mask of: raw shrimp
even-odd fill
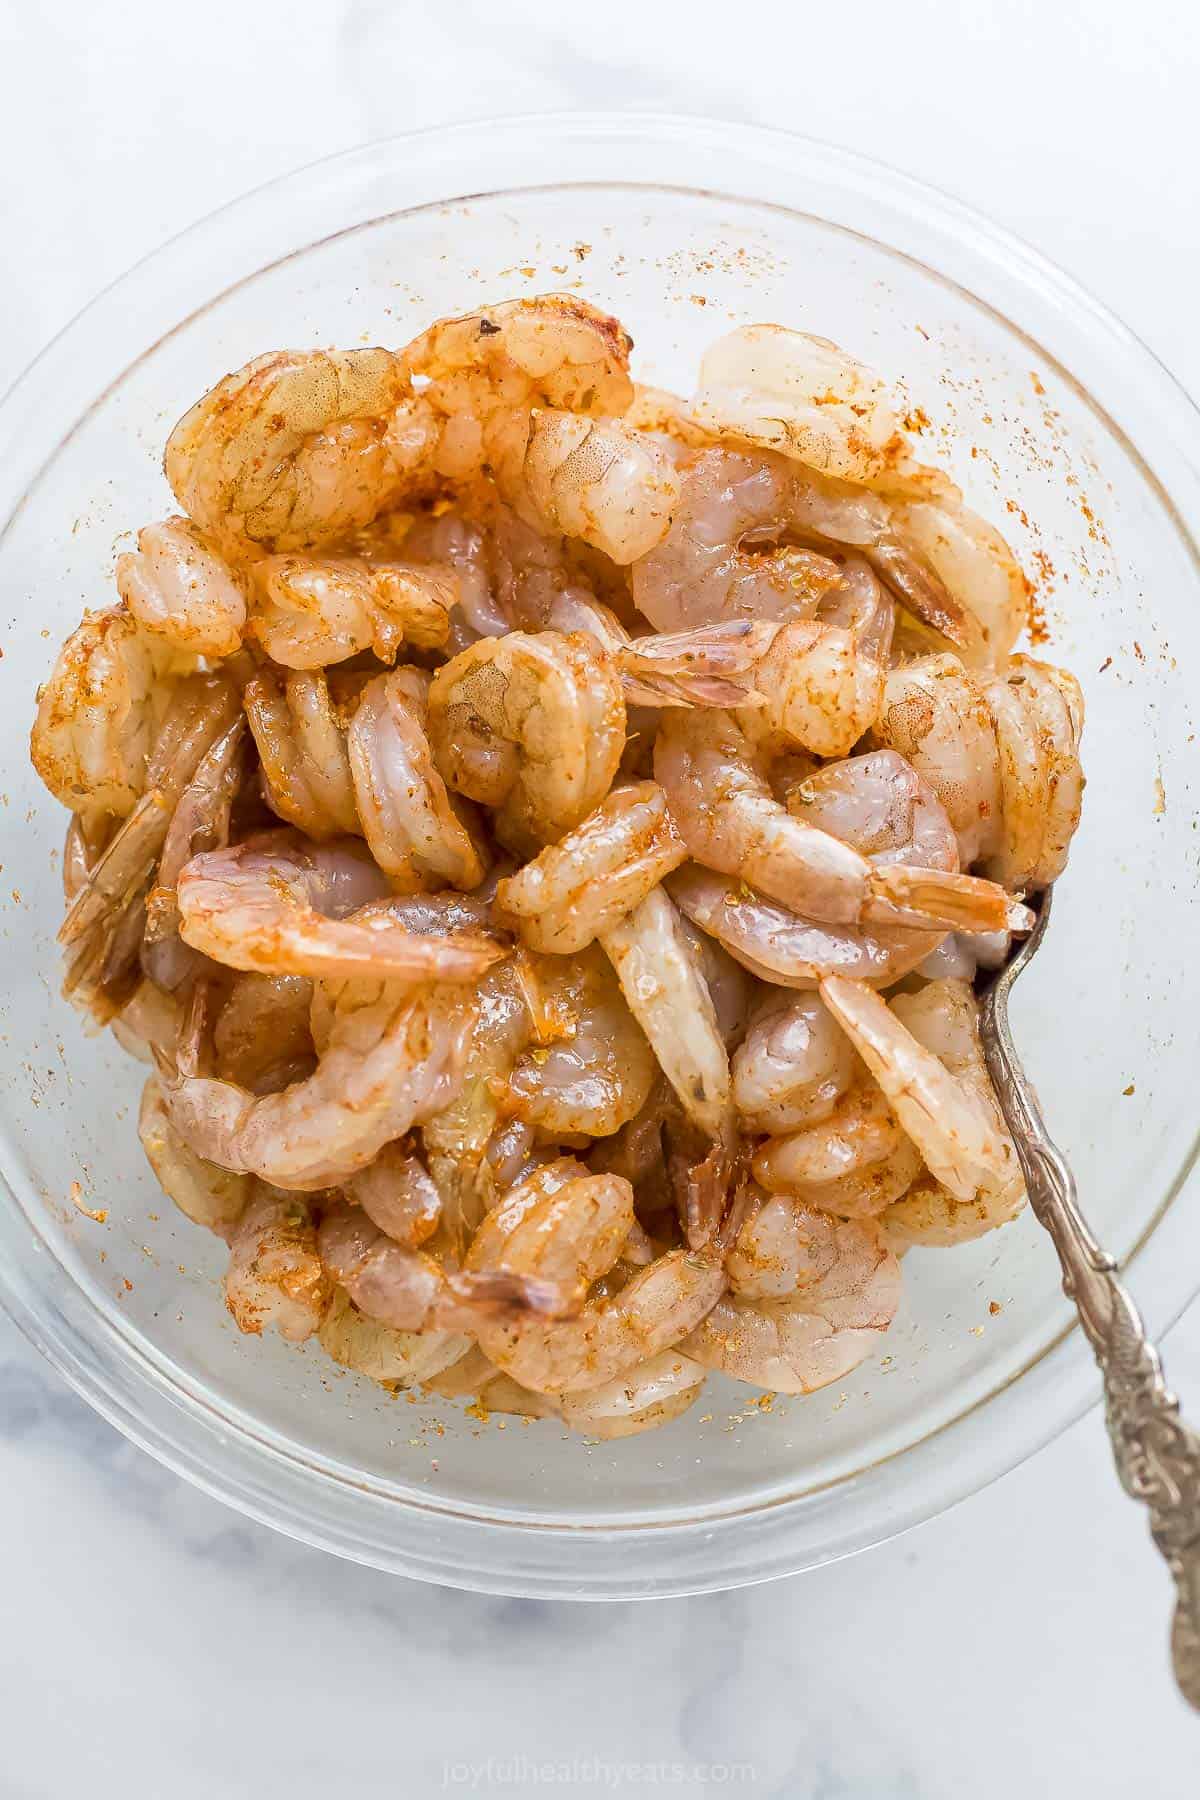
[[[191,677],[177,684],[146,770],[146,790],[93,865],[60,928],[59,941],[69,950],[64,992],[85,1000],[99,1017],[102,994],[118,991],[121,975],[134,966],[140,954],[145,928],[147,891],[179,804],[211,749],[216,755],[209,771],[220,789],[227,757],[237,754],[238,694],[231,684],[216,675]],[[186,830],[192,821],[186,814],[183,825]]]
[[[883,698],[894,625],[894,604],[863,560],[854,558],[841,566],[839,583],[818,604],[816,617],[785,623],[753,672],[754,708],[738,712],[744,728],[767,749],[792,751],[798,748],[826,758],[845,756],[876,720]]]
[[[786,1393],[810,1393],[844,1377],[873,1352],[894,1318],[902,1294],[900,1265],[873,1221],[835,1219],[781,1195],[769,1201],[742,1229],[727,1263],[732,1292],[719,1299],[696,1329],[677,1345],[681,1353],[704,1366],[766,1389]]]
[[[615,789],[580,825],[497,886],[497,904],[518,920],[522,940],[533,950],[563,954],[581,950],[637,906],[669,872],[686,860],[687,851],[667,812],[665,795],[657,784],[649,781]]]
[[[1027,924],[1027,914],[997,885],[948,870],[891,862],[879,866],[837,837],[784,810],[774,797],[744,732],[732,717],[715,711],[668,714],[660,727],[655,746],[655,774],[666,793],[671,814],[692,856],[707,867],[739,878],[787,906],[830,923],[855,925],[871,922],[933,930],[940,924],[985,930]]]
[[[328,984],[333,1016],[313,1074],[277,1093],[259,1097],[234,1084],[196,1073],[196,1056],[181,1048],[179,1071],[163,1080],[168,1114],[179,1135],[198,1154],[226,1169],[256,1174],[278,1186],[307,1192],[339,1183],[369,1164],[384,1146],[447,1104],[460,1081],[463,1041],[472,1017],[473,1002],[462,988],[426,985],[415,993],[394,984],[358,979]]]
[[[779,629],[773,623],[739,619],[673,633],[650,633],[633,638],[610,608],[569,588],[556,593],[544,623],[561,632],[581,631],[601,645],[616,662],[627,704],[647,707],[680,706],[754,707],[764,702],[755,685],[757,670]]]
[[[202,758],[175,806],[162,846],[154,881],[146,901],[146,925],[141,954],[143,971],[162,988],[175,992],[194,974],[199,958],[191,948],[182,944],[178,932],[177,882],[180,871],[195,854],[224,847],[228,843],[233,807],[246,775],[245,720],[239,717],[215,741]]]
[[[262,558],[254,565],[253,606],[249,629],[272,660],[292,669],[310,669],[337,663],[368,649],[384,663],[394,663],[403,644],[422,649],[439,649],[449,638],[451,613],[461,597],[458,576],[452,566],[398,561],[370,562],[361,558],[290,554]]]
[[[478,1013],[465,1043],[462,1082],[450,1104],[426,1121],[421,1133],[430,1172],[442,1199],[446,1229],[455,1246],[461,1250],[493,1199],[497,1176],[485,1153],[498,1123],[514,1065],[530,1041],[535,1026],[528,1000],[528,975],[517,957],[489,970],[475,986]]]
[[[1083,720],[1083,699],[1077,681],[1067,672],[1023,656],[1012,657],[1002,671],[984,683],[984,693],[996,732],[1003,835],[983,864],[988,874],[1011,889],[1039,889],[1053,882],[1064,869],[1070,843],[1079,822],[1084,781],[1077,755]]]
[[[729,1141],[733,1125],[729,1059],[700,962],[682,928],[674,905],[658,887],[624,918],[599,932],[599,941],[615,969],[631,1013],[643,1029],[656,1058],[689,1116],[710,1139]]]
[[[519,1058],[509,1079],[507,1107],[547,1137],[581,1133],[594,1138],[614,1132],[640,1109],[650,1090],[656,1073],[653,1053],[625,1000],[611,965],[594,945],[571,958],[531,957],[545,1021],[537,1043]]]
[[[165,641],[144,631],[125,608],[88,613],[63,646],[47,681],[39,691],[37,713],[30,740],[31,757],[39,776],[56,799],[87,819],[127,816],[144,790],[147,763],[171,696],[171,674],[179,662]]]
[[[772,324],[741,326],[711,345],[701,360],[697,391],[690,410],[698,424],[722,437],[736,437],[766,450],[776,450],[824,474],[866,484],[878,481],[904,457],[905,449],[883,380],[828,339]]]
[[[684,1414],[700,1396],[708,1371],[676,1350],[666,1350],[606,1384],[563,1396],[560,1415],[568,1428],[594,1439],[607,1440],[620,1438],[656,1428]]]
[[[406,1387],[430,1380],[460,1360],[471,1347],[470,1337],[460,1332],[426,1330],[419,1332],[397,1330],[359,1312],[344,1290],[336,1290],[317,1334],[322,1347],[334,1362],[378,1382]]]
[[[572,413],[537,408],[513,433],[506,453],[496,460],[496,475],[502,493],[528,523],[540,530],[579,538],[623,567],[648,553],[663,539],[679,497],[679,483],[670,456],[650,437],[611,420],[598,421]]]
[[[403,546],[406,557],[419,565],[432,564],[452,569],[457,581],[457,600],[451,615],[449,645],[454,653],[481,636],[503,635],[514,622],[499,604],[493,592],[487,541],[480,527],[443,502],[430,513],[418,518],[404,537]]]
[[[220,658],[230,655],[241,646],[247,615],[246,578],[227,563],[188,519],[175,517],[143,528],[138,535],[136,552],[127,552],[118,557],[115,570],[117,588],[130,613],[146,631],[158,634],[170,645],[197,656]]]
[[[998,763],[991,714],[978,683],[955,655],[944,653],[901,665],[889,674],[878,719],[872,735],[875,742],[898,751],[932,789],[945,809],[956,832],[962,866],[971,867],[995,840],[1002,821]]]
[[[450,787],[497,810],[496,833],[507,847],[526,852],[540,848],[581,822],[607,794],[618,767],[625,740],[625,707],[619,681],[611,666],[585,636],[547,631],[536,635],[514,632],[501,639],[483,639],[437,670],[429,691],[428,732],[436,764]]]
[[[319,845],[280,830],[194,859],[180,874],[177,891],[183,941],[230,967],[273,974],[346,975],[358,973],[414,981],[471,981],[504,953],[498,945],[477,935],[431,936],[411,930],[386,908],[364,917],[346,916],[387,891],[384,876],[354,839]]]
[[[365,1316],[399,1331],[472,1331],[480,1319],[523,1309],[553,1317],[571,1309],[574,1291],[553,1280],[496,1269],[476,1273],[445,1267],[436,1257],[420,1250],[401,1246],[380,1230],[361,1208],[337,1202],[323,1216],[317,1243],[325,1269]]]
[[[411,1149],[400,1143],[393,1143],[384,1147],[374,1162],[350,1179],[346,1186],[347,1196],[359,1206],[376,1227],[394,1242],[406,1248],[416,1249],[434,1235],[440,1222],[442,1207],[437,1188],[420,1159]]]
[[[816,992],[795,997],[770,991],[762,996],[751,1018],[749,1032],[732,1061],[733,1095],[739,1116],[747,1131],[775,1134],[793,1131],[827,1118],[854,1081],[857,1062],[847,1038]]]
[[[876,1083],[865,1075],[837,1100],[828,1116],[785,1135],[769,1137],[757,1150],[750,1165],[755,1179],[770,1192],[788,1194],[807,1206],[846,1217],[874,1216],[902,1196],[921,1170],[921,1155],[909,1137],[905,1134]]]
[[[565,1393],[600,1387],[682,1340],[715,1303],[725,1287],[725,1274],[716,1261],[683,1249],[665,1254],[633,1276],[616,1294],[589,1298],[576,1318],[552,1321],[524,1318],[481,1321],[476,1335],[485,1355],[524,1386],[540,1392]],[[580,1244],[569,1208],[555,1223],[566,1240],[560,1252],[555,1238],[550,1242],[554,1254],[566,1257],[594,1281],[605,1275],[621,1251],[616,1229]],[[468,1269],[504,1266],[507,1238],[528,1225],[532,1216],[513,1204],[519,1195],[510,1195],[503,1205],[517,1215],[509,1228],[501,1218],[481,1242],[478,1236],[467,1257]],[[539,1256],[544,1260],[551,1252],[539,1243]]]
[[[747,1029],[755,984],[746,971],[716,940],[697,928],[686,914],[678,913],[679,927],[697,960],[712,1003],[719,1031],[727,1049],[732,1053],[742,1041]]]
[[[180,1007],[175,996],[165,993],[149,980],[142,980],[122,1009],[110,1022],[114,1037],[125,1051],[140,1061],[153,1065],[160,1056],[172,1057],[177,1039],[180,1022]]]
[[[249,682],[243,694],[245,711],[259,756],[266,796],[272,810],[311,838],[321,840],[357,832],[360,828],[345,735],[365,682],[363,676],[329,677],[322,670],[277,672],[270,669]]]
[[[405,368],[422,385],[416,402],[435,423],[436,442],[424,458],[434,473],[458,483],[475,476],[490,462],[511,459],[514,425],[518,444],[530,407],[541,406],[600,418],[621,415],[633,396],[627,368],[631,341],[617,320],[573,296],[553,293],[504,303],[497,307],[436,322],[402,352]]]
[[[254,1183],[248,1175],[230,1172],[204,1160],[190,1149],[171,1124],[161,1084],[153,1073],[145,1083],[139,1112],[138,1129],[140,1141],[161,1188],[188,1219],[226,1237],[245,1211]]]
[[[890,1006],[863,983],[832,976],[821,984],[822,997],[859,1052],[930,1171],[957,1201],[984,1207],[990,1224],[1012,1217],[1023,1203],[1024,1189],[1015,1150],[1002,1121],[986,1070],[979,1035],[977,1005],[966,982],[948,981],[932,983],[915,996],[897,996]],[[914,1034],[906,1020],[920,1027],[921,1038]]]
[[[176,498],[193,522],[218,544],[243,555],[248,545],[282,550],[308,548],[363,526],[396,497],[412,468],[426,453],[431,435],[388,427],[407,390],[405,367],[395,353],[379,347],[345,352],[283,351],[263,355],[218,382],[176,425],[166,444],[163,469]]]
[[[402,669],[372,680],[363,691],[349,727],[347,745],[359,818],[373,856],[397,891],[410,891],[450,886],[463,890],[475,888],[486,877],[487,852],[462,803],[449,793],[433,762],[425,728],[424,680],[418,671]]]
[[[292,1342],[304,1341],[318,1329],[331,1299],[330,1284],[317,1253],[315,1224],[311,1207],[301,1195],[279,1191],[259,1184],[230,1236],[231,1256],[225,1280],[226,1304],[241,1332],[257,1335],[272,1324],[282,1338]]]
[[[790,467],[782,458],[744,455],[724,448],[700,451],[683,470],[680,495],[664,540],[632,566],[632,592],[637,607],[657,629],[672,632],[738,618],[779,621],[811,615],[821,597],[841,579],[838,565],[826,557],[796,546],[774,544],[790,523],[793,482]]]
[[[307,977],[248,972],[234,976],[215,1022],[213,1033],[214,1073],[221,1081],[233,1083],[257,1095],[278,1092],[295,1081],[308,1077],[316,1062],[310,1019],[314,985]]]
[[[985,680],[967,671],[956,657],[945,654],[901,666],[889,676],[874,737],[902,751],[938,794],[957,830],[963,863],[980,863],[989,875],[1015,891],[1044,887],[1061,873],[1079,817],[1083,785],[1077,750],[1084,716],[1079,684],[1066,672],[1023,656],[1010,658],[1003,671]]]
[[[924,558],[958,606],[969,629],[952,634],[966,662],[982,668],[1001,666],[1025,626],[1028,615],[1028,584],[1007,543],[996,529],[964,506],[956,488],[928,501],[899,502],[891,507],[891,521],[898,543]],[[886,561],[879,568],[886,574]]]

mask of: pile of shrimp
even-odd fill
[[[242,1331],[317,1340],[336,1362],[391,1387],[416,1385],[608,1439],[663,1425],[695,1403],[711,1370],[766,1390],[805,1395],[839,1380],[877,1350],[901,1302],[901,1258],[911,1246],[951,1246],[1006,1223],[1025,1204],[1021,1175],[983,1060],[973,982],[1033,920],[1024,900],[1059,876],[1080,814],[1082,697],[1071,675],[1018,652],[1027,588],[1009,547],[943,473],[916,461],[881,380],[831,342],[771,324],[737,328],[706,352],[691,401],[635,384],[625,329],[579,298],[547,294],[437,322],[407,347],[272,352],[218,381],[169,434],[163,469],[180,511],[145,527],[115,565],[117,603],[84,616],[39,694],[31,756],[45,784],[72,812],[64,858],[66,994],[149,1067],[139,1133],[159,1183],[184,1214],[228,1243],[227,1306]]]

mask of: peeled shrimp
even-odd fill
[[[827,339],[772,324],[741,326],[713,344],[703,356],[691,414],[700,425],[723,437],[737,437],[764,449],[776,450],[825,474],[866,484],[879,479],[899,458],[903,445],[884,382],[871,370]]]
[[[359,819],[375,860],[398,891],[449,886],[464,890],[476,888],[487,872],[487,856],[477,832],[473,832],[463,805],[450,795],[433,761],[425,729],[424,684],[417,671],[399,670],[371,681],[362,693],[349,728],[347,745]]]
[[[314,1066],[315,1054],[310,1019],[314,983],[301,976],[246,972],[233,977],[213,1029],[214,1075],[258,1095],[276,1092],[309,1074]]]
[[[595,1439],[610,1440],[657,1428],[684,1414],[695,1402],[703,1391],[707,1370],[675,1349],[665,1351],[605,1384],[562,1396],[560,1416],[569,1429]]]
[[[898,542],[916,551],[933,570],[960,609],[968,629],[953,634],[965,661],[976,667],[1001,666],[1025,626],[1028,613],[1028,586],[1009,546],[997,530],[964,506],[958,491],[952,488],[934,500],[894,503],[890,514]]]
[[[522,1385],[540,1392],[567,1393],[603,1386],[680,1341],[715,1303],[726,1283],[718,1263],[683,1249],[663,1255],[638,1273],[615,1294],[587,1299],[577,1318],[549,1321],[526,1317],[481,1322],[476,1334],[484,1353]],[[519,1189],[488,1220],[467,1254],[466,1265],[470,1270],[511,1266],[526,1238],[533,1240],[540,1263],[561,1258],[594,1282],[604,1276],[620,1254],[622,1240],[617,1225],[601,1215],[590,1229],[581,1230],[571,1207],[559,1208],[549,1234],[538,1230],[540,1209],[523,1210]],[[508,1251],[509,1238],[517,1240],[513,1252]]]
[[[225,1280],[226,1304],[241,1332],[257,1335],[270,1325],[287,1341],[300,1342],[311,1336],[319,1327],[331,1297],[330,1284],[317,1253],[315,1224],[310,1206],[302,1196],[258,1185],[230,1237],[231,1257]]]
[[[414,993],[388,983],[359,980],[328,984],[333,1012],[314,1073],[277,1093],[258,1097],[239,1086],[195,1073],[195,1058],[182,1056],[179,1071],[164,1083],[168,1116],[182,1139],[198,1154],[226,1169],[256,1174],[278,1186],[307,1191],[335,1185],[369,1164],[385,1145],[446,1105],[460,1081],[463,1043],[474,1005],[462,988],[426,986]]]
[[[679,501],[674,508],[669,530],[661,544],[633,565],[632,590],[636,606],[657,629],[672,632],[739,618],[780,621],[812,614],[820,597],[839,581],[839,566],[826,557],[793,545],[763,544],[761,539],[778,539],[790,523],[793,482],[788,464],[781,458],[746,455],[722,448],[700,451],[683,469]]]
[[[254,1184],[249,1176],[225,1170],[193,1153],[171,1124],[163,1091],[157,1076],[151,1074],[144,1088],[138,1118],[139,1139],[161,1188],[187,1218],[226,1237],[245,1211]]]
[[[855,1079],[856,1058],[847,1038],[815,992],[792,997],[778,992],[764,993],[752,1015],[749,1030],[732,1062],[733,1094],[739,1116],[747,1131],[781,1134],[827,1119]]]
[[[753,671],[754,710],[741,709],[738,716],[745,729],[766,749],[792,751],[798,748],[823,757],[840,757],[847,754],[875,721],[882,703],[893,633],[894,603],[864,562],[857,558],[844,564],[839,582],[819,604],[815,617],[785,624]]]
[[[647,781],[614,790],[583,822],[556,844],[552,844],[497,887],[497,905],[518,920],[522,939],[531,949],[565,955],[581,949],[639,905],[666,874],[686,860],[687,851],[667,812],[665,795],[656,783]]]
[[[478,474],[486,462],[511,459],[514,425],[518,444],[531,407],[540,406],[593,416],[619,416],[633,396],[627,368],[631,341],[617,321],[572,295],[546,294],[436,322],[403,351],[404,367],[422,385],[415,404],[433,421],[434,443],[425,460],[435,474],[460,483]]]
[[[146,925],[141,954],[142,969],[163,988],[174,992],[190,978],[199,959],[191,948],[182,944],[178,931],[177,879],[182,869],[195,854],[224,847],[228,843],[233,807],[246,776],[245,719],[237,718],[207,750],[178,800],[165,835],[154,880],[146,901]]]
[[[383,662],[394,663],[403,644],[434,650],[448,642],[450,618],[461,592],[457,575],[450,565],[419,564],[405,561],[372,562],[359,558],[293,554],[264,557],[254,565],[250,631],[273,661],[290,668],[309,669],[335,664],[368,649]]]
[[[486,1154],[499,1120],[512,1071],[533,1035],[534,1024],[528,1001],[526,972],[515,958],[490,969],[474,987],[478,1013],[464,1043],[462,1082],[448,1105],[426,1120],[421,1133],[430,1172],[442,1201],[447,1231],[454,1246],[461,1249],[494,1198],[497,1177],[495,1167]]]
[[[194,797],[215,781],[218,807],[225,773],[231,774],[238,747],[238,693],[222,676],[195,676],[177,684],[146,769],[146,790],[92,866],[60,929],[59,940],[69,951],[63,992],[84,1001],[98,1017],[104,1016],[106,995],[119,991],[121,977],[138,962],[145,933],[147,892],[177,810],[211,750],[215,754]],[[190,807],[180,825],[188,832],[195,819]]]
[[[136,552],[123,553],[117,560],[115,572],[118,591],[132,616],[146,631],[158,634],[170,645],[200,657],[228,657],[241,646],[247,615],[246,582],[189,520],[176,517],[144,527],[138,535]]]
[[[220,381],[182,417],[168,439],[164,459],[165,476],[184,511],[214,542],[243,553],[247,544],[282,550],[304,548],[335,538],[367,523],[399,490],[412,462],[425,454],[425,441],[410,446],[403,432],[388,429],[391,416],[406,393],[405,367],[388,349],[374,348],[349,351],[281,351],[261,356]]]
[[[969,1204],[992,1225],[1013,1216],[1023,1203],[1024,1189],[1014,1147],[1000,1117],[985,1066],[979,1037],[977,1004],[966,982],[946,981],[932,983],[915,996],[897,996],[890,1006],[863,983],[832,977],[821,983],[822,997],[859,1052],[930,1171],[957,1201]],[[920,1026],[922,1038],[909,1028],[905,1018]]]
[[[177,663],[174,653],[162,640],[144,631],[127,609],[117,608],[88,614],[62,647],[48,680],[39,691],[37,713],[30,740],[31,759],[44,784],[58,800],[86,818],[128,815],[144,789],[147,762],[171,695],[170,673]]]
[[[473,1273],[445,1267],[434,1255],[398,1244],[378,1228],[362,1209],[339,1202],[325,1211],[318,1236],[318,1248],[326,1270],[365,1316],[392,1328],[412,1332],[472,1331],[479,1318],[523,1308],[553,1316],[570,1309],[574,1293],[555,1281],[496,1270]]]
[[[874,1352],[893,1319],[901,1297],[901,1267],[874,1223],[863,1220],[839,1220],[780,1195],[767,1203],[742,1229],[727,1263],[731,1289],[677,1348],[703,1366],[766,1389],[786,1393],[810,1393],[844,1377]]]
[[[429,691],[428,732],[438,770],[453,789],[497,810],[497,833],[507,846],[525,852],[539,848],[579,824],[608,793],[625,745],[625,708],[619,681],[607,660],[581,635],[511,633],[502,639],[483,639],[437,670]]]
[[[443,502],[440,507],[414,521],[403,541],[405,557],[418,564],[436,564],[453,571],[457,584],[457,599],[450,618],[449,646],[454,653],[481,636],[503,635],[513,622],[494,596],[487,541],[480,527]]]
[[[317,1333],[322,1347],[335,1363],[378,1382],[406,1387],[430,1380],[460,1360],[472,1345],[469,1337],[461,1332],[425,1330],[420,1332],[404,1331],[389,1327],[359,1311],[344,1291],[337,1289]]]
[[[879,866],[834,835],[785,811],[774,797],[744,733],[733,718],[715,711],[670,714],[662,722],[655,745],[655,775],[667,794],[671,814],[692,856],[707,867],[732,875],[805,915],[839,924],[915,925],[919,930],[954,925],[986,930],[1026,923],[1025,909],[1015,909],[1002,887],[945,869],[895,863]]]
[[[970,673],[956,657],[944,654],[904,665],[889,675],[874,737],[902,752],[941,798],[958,834],[963,863],[981,863],[988,874],[1012,889],[1044,887],[1061,873],[1080,812],[1083,780],[1077,755],[1084,708],[1077,682],[1066,672],[1023,656],[1012,657],[1001,672],[984,680]]]
[[[755,1178],[767,1191],[786,1193],[808,1206],[844,1217],[874,1216],[903,1195],[921,1170],[921,1155],[900,1125],[876,1083],[865,1075],[837,1100],[828,1116],[785,1135],[770,1136],[756,1151],[750,1165]]]
[[[733,1124],[729,1060],[700,962],[682,928],[675,907],[664,892],[657,887],[623,919],[599,932],[599,940],[616,971],[626,1000],[688,1116],[712,1139],[728,1140]]]
[[[649,633],[634,638],[609,608],[568,588],[555,594],[544,623],[563,632],[581,631],[601,645],[616,662],[627,704],[637,706],[758,706],[764,701],[756,686],[758,668],[778,629],[773,623],[739,619],[673,633]]]
[[[441,1218],[441,1200],[436,1187],[419,1157],[405,1144],[393,1143],[384,1147],[375,1161],[351,1179],[346,1186],[348,1197],[361,1207],[373,1224],[395,1242],[406,1248],[417,1248],[435,1234]]]
[[[364,684],[361,677],[328,678],[322,670],[277,672],[266,671],[248,683],[244,693],[245,711],[258,753],[267,800],[274,812],[314,840],[358,832],[360,828],[345,735]]]
[[[431,936],[410,929],[389,909],[374,909],[367,917],[346,916],[387,891],[384,877],[355,839],[315,845],[282,830],[195,858],[180,874],[177,891],[183,941],[230,967],[276,974],[343,975],[359,973],[417,981],[471,981],[504,953],[495,943],[470,934]]]
[[[599,421],[568,412],[535,409],[497,461],[499,487],[523,518],[539,529],[581,539],[622,565],[627,565],[651,551],[665,535],[680,492],[671,457],[651,437],[609,420]]]
[[[507,1107],[551,1139],[565,1134],[608,1135],[637,1113],[650,1091],[656,1072],[653,1052],[629,1008],[611,966],[595,945],[569,959],[554,957],[532,958],[544,1021],[537,1043],[519,1058],[509,1079]]]

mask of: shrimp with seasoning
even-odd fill
[[[331,1285],[319,1259],[313,1209],[303,1196],[258,1185],[230,1235],[230,1261],[225,1280],[226,1305],[242,1333],[257,1335],[272,1325],[279,1335],[290,1342],[302,1342],[317,1332],[331,1300]]]
[[[743,1227],[726,1262],[731,1289],[678,1346],[681,1353],[703,1366],[778,1393],[809,1394],[843,1378],[873,1353],[894,1318],[901,1296],[901,1267],[873,1221],[836,1219],[782,1195],[767,1202]]]
[[[235,558],[259,548],[280,551],[305,549],[338,538],[365,524],[398,497],[427,452],[432,432],[413,435],[407,414],[398,430],[393,416],[407,396],[407,373],[399,356],[381,347],[347,351],[280,351],[261,356],[217,383],[176,425],[167,442],[163,470],[179,504],[204,535]]]
[[[138,1121],[139,1139],[161,1188],[188,1219],[227,1238],[245,1212],[254,1184],[248,1175],[229,1172],[195,1154],[175,1130],[170,1120],[164,1095],[158,1076],[152,1074],[144,1086]]]
[[[445,1106],[460,1081],[462,1046],[473,1012],[473,1001],[462,988],[429,985],[418,990],[361,978],[327,983],[331,1012],[313,1073],[276,1093],[258,1096],[232,1083],[199,1073],[199,1048],[181,1044],[177,1069],[160,1071],[168,1117],[182,1140],[199,1155],[225,1169],[252,1174],[288,1190],[313,1191],[340,1183],[375,1159],[381,1148]]]
[[[674,1348],[663,1352],[606,1384],[563,1396],[559,1414],[569,1429],[593,1439],[606,1440],[621,1438],[657,1428],[681,1416],[701,1397],[708,1370]]]
[[[654,1054],[623,995],[612,966],[594,944],[569,960],[561,957],[531,957],[544,1021],[535,1044],[519,1057],[509,1078],[505,1106],[547,1137],[604,1136],[613,1132],[639,1111],[656,1077]]]
[[[290,669],[312,669],[340,663],[366,650],[391,665],[405,644],[418,649],[440,649],[450,637],[452,613],[460,598],[459,578],[452,567],[395,560],[374,561],[353,557],[322,557],[294,553],[261,558],[253,564],[250,631],[269,657]]]
[[[613,927],[651,893],[665,875],[685,861],[688,853],[670,818],[662,788],[648,781],[614,789],[573,831],[545,849],[497,886],[497,906],[517,920],[522,940],[530,949],[563,955],[582,950],[607,929]]]
[[[657,1258],[612,1294],[588,1297],[573,1319],[545,1320],[529,1316],[481,1321],[475,1335],[488,1358],[523,1386],[544,1393],[570,1393],[604,1386],[679,1342],[715,1303],[725,1286],[725,1276],[717,1261],[680,1249]],[[500,1269],[523,1274],[529,1266],[574,1271],[577,1282],[590,1288],[605,1277],[618,1259],[632,1216],[632,1195],[627,1183],[606,1176],[608,1201],[580,1219],[579,1183],[570,1182],[545,1197],[545,1171],[531,1178],[535,1201],[521,1189],[514,1190],[485,1222],[466,1256],[466,1270]]]
[[[376,862],[399,892],[452,886],[465,891],[479,886],[488,871],[487,851],[463,803],[449,793],[434,764],[425,728],[427,716],[427,682],[420,671],[403,669],[376,678],[364,688],[348,729],[347,746],[359,821]]]
[[[409,928],[391,907],[362,912],[363,907],[388,892],[384,876],[356,839],[309,844],[291,832],[278,831],[194,858],[179,874],[177,890],[182,940],[228,967],[271,974],[391,976],[401,981],[472,981],[504,954],[499,945],[476,934],[431,935]]]
[[[159,634],[169,645],[200,657],[221,658],[232,654],[241,646],[247,617],[247,584],[244,576],[224,560],[191,521],[176,517],[144,527],[138,535],[136,552],[126,552],[117,559],[115,574],[118,591],[130,614],[146,632]]]
[[[889,676],[873,738],[902,752],[940,797],[957,831],[964,864],[979,864],[989,876],[1014,891],[1043,888],[1061,874],[1079,818],[1084,784],[1077,751],[1083,723],[1083,699],[1077,683],[1067,672],[1024,656],[1012,657],[994,676],[978,677],[948,653],[901,666]]]
[[[821,996],[858,1051],[932,1175],[963,1212],[942,1208],[943,1225],[961,1221],[964,1235],[974,1235],[1014,1216],[1024,1203],[1025,1194],[1019,1164],[988,1077],[979,1036],[977,1004],[966,982],[933,982],[915,996],[897,996],[890,1005],[862,983],[833,976],[821,983]],[[909,1210],[919,1228],[927,1213],[927,1196]],[[883,1215],[889,1230],[907,1216],[889,1211]]]
[[[248,683],[243,696],[245,712],[258,753],[267,802],[275,813],[311,839],[324,840],[361,831],[345,735],[366,681],[359,675],[327,676],[322,670],[281,672],[267,669]]]
[[[1028,928],[1031,916],[998,885],[948,869],[896,862],[874,863],[835,835],[784,809],[776,800],[743,731],[733,718],[715,711],[668,714],[661,725],[655,745],[655,774],[667,795],[671,815],[692,856],[705,867],[734,876],[806,916],[836,924],[857,925],[875,923],[931,930],[940,925],[979,929]]]
[[[608,662],[585,636],[546,631],[536,635],[513,632],[502,638],[483,639],[439,668],[430,685],[428,705],[428,735],[437,767],[449,786],[471,799],[495,808],[497,834],[506,847],[528,854],[575,827],[606,797],[618,767],[625,740],[625,707],[620,683]]]

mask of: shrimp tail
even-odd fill
[[[870,895],[863,912],[876,922],[921,926],[928,923],[966,932],[1030,931],[1035,915],[997,883],[981,878],[944,870],[895,865],[874,869],[869,879]]]
[[[973,641],[970,618],[926,560],[897,538],[884,536],[875,544],[864,547],[863,553],[883,582],[898,595],[903,605],[923,623],[958,647],[967,649]]]
[[[448,1273],[446,1280],[447,1294],[476,1314],[482,1310],[501,1315],[519,1313],[559,1319],[574,1317],[580,1311],[584,1296],[577,1284],[568,1285],[558,1281],[498,1268],[487,1270]]]

